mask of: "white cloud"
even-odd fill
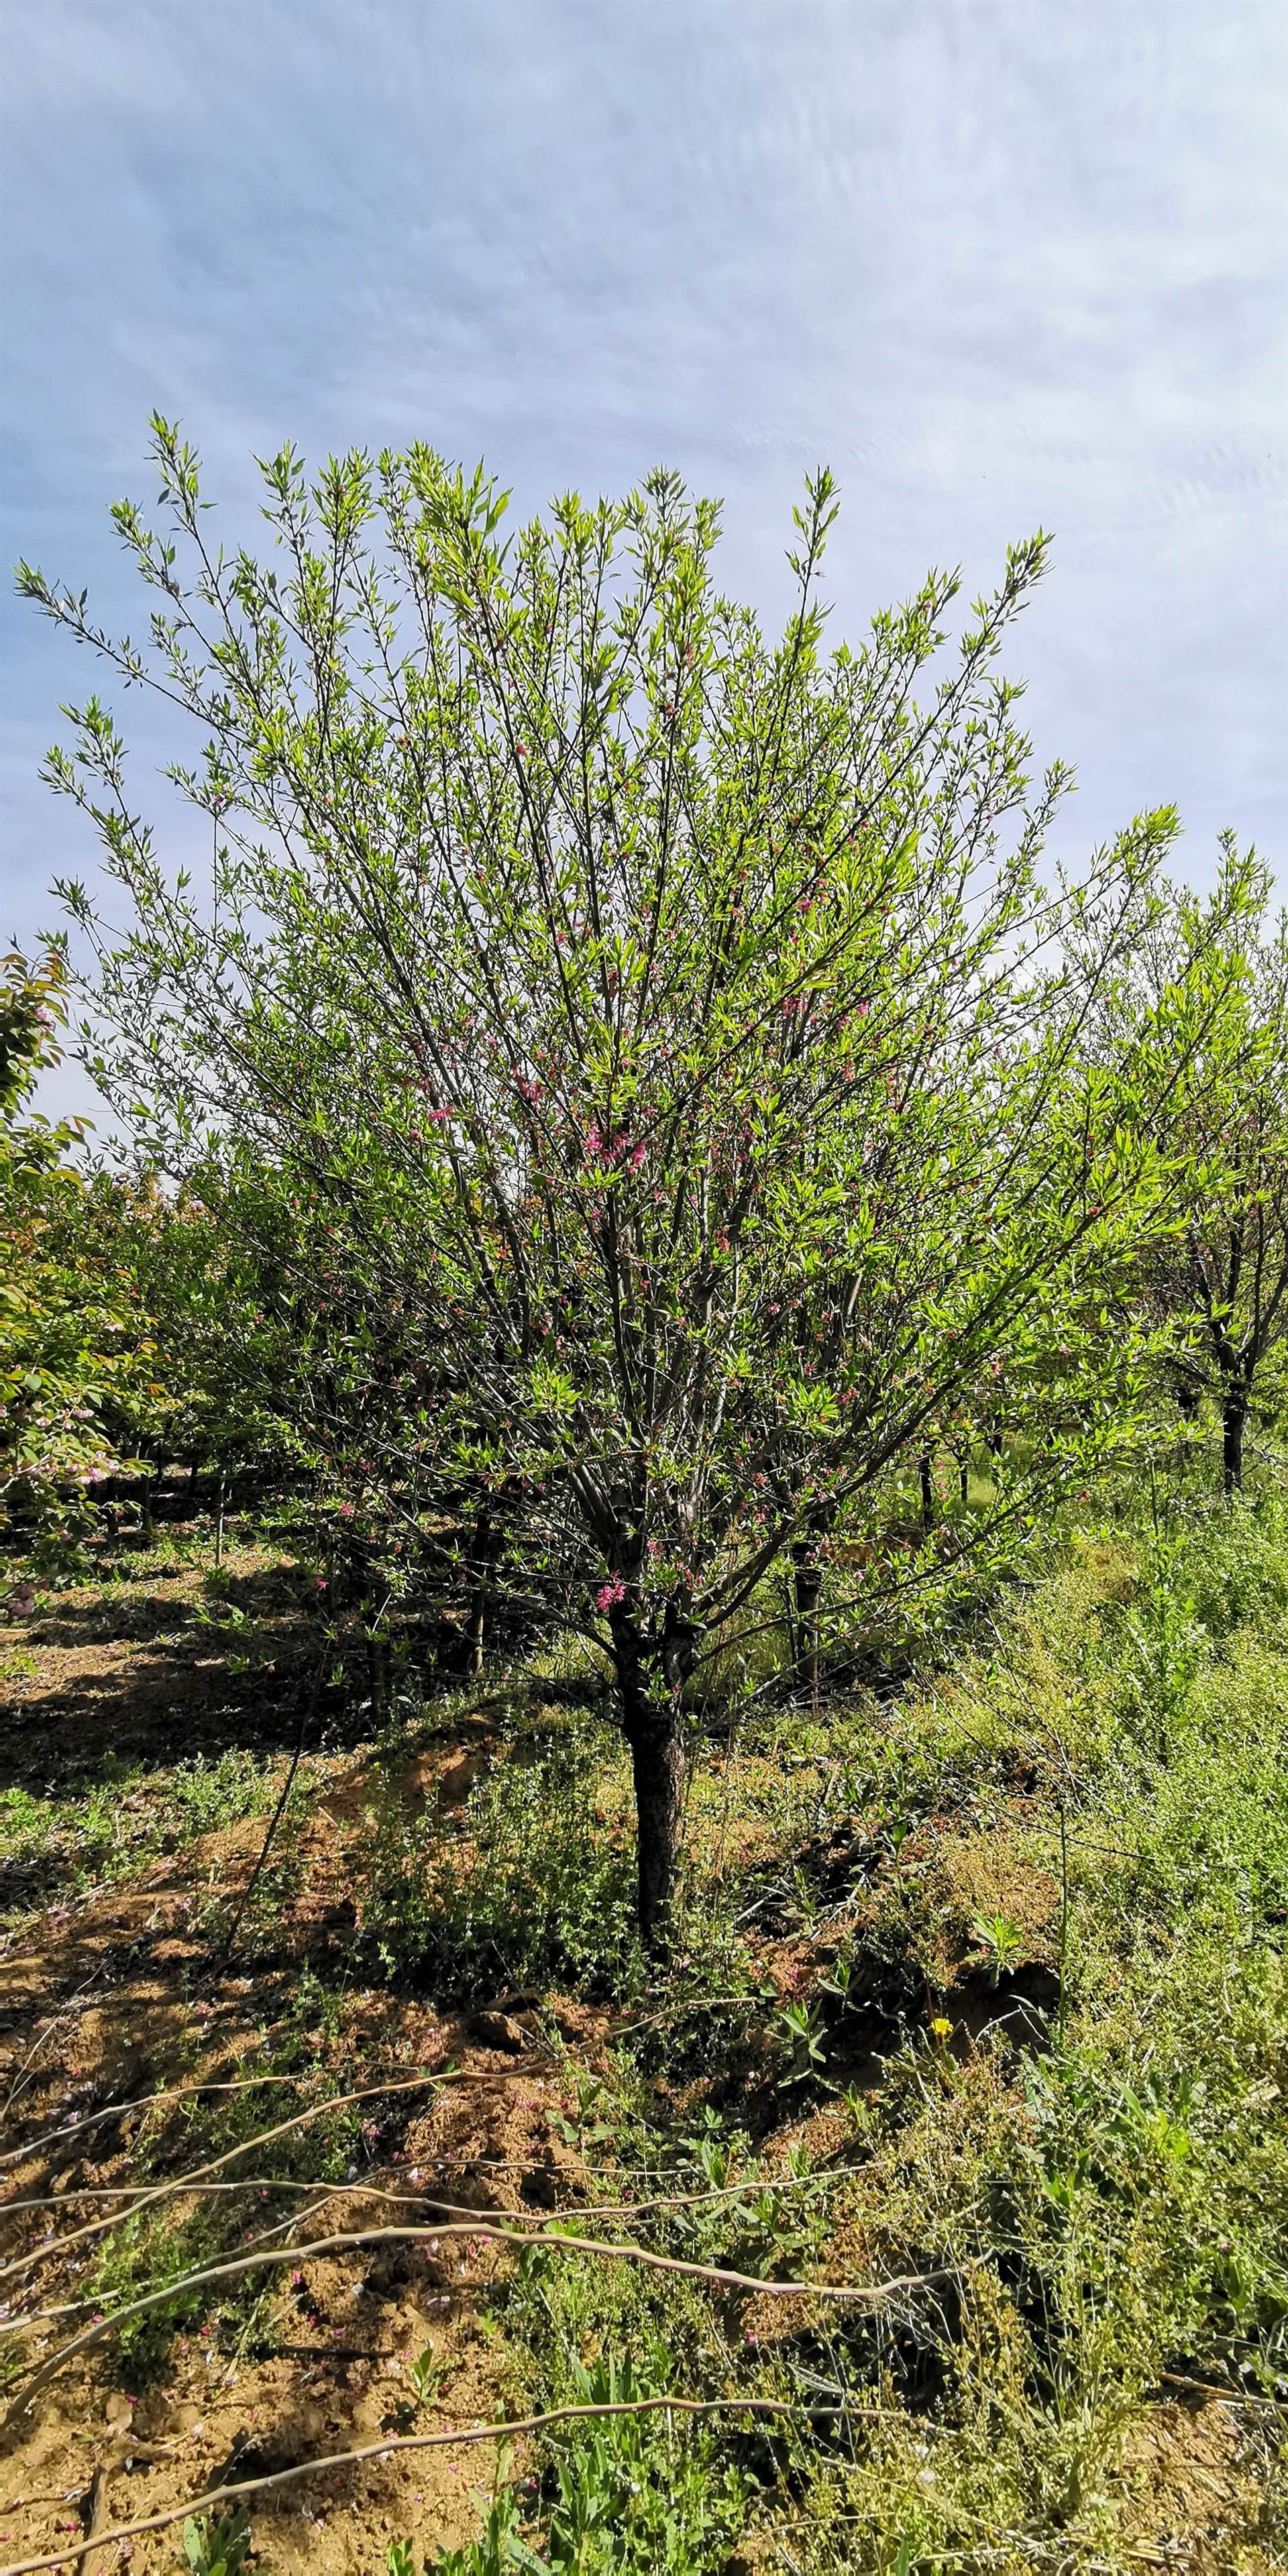
[[[1231,0],[999,0],[254,0],[32,0],[8,14],[4,165],[7,245],[4,529],[9,548],[91,587],[107,618],[138,619],[104,506],[123,489],[150,492],[142,460],[151,405],[178,415],[203,450],[228,526],[255,539],[253,452],[293,435],[308,452],[417,435],[494,465],[528,507],[562,482],[612,489],[663,457],[726,498],[729,579],[776,603],[790,503],[804,467],[829,458],[846,484],[831,590],[851,630],[934,561],[963,559],[972,590],[992,578],[1005,542],[1041,521],[1059,536],[1051,584],[1022,631],[1037,747],[1079,761],[1085,786],[1065,828],[1090,843],[1142,804],[1176,797],[1188,817],[1196,872],[1219,822],[1258,832],[1270,856],[1283,812],[1285,29],[1280,10]],[[89,668],[11,603],[3,627],[7,707],[4,927],[34,924],[69,827],[33,784],[34,763]]]

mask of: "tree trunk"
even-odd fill
[[[1243,1467],[1243,1443],[1248,1401],[1248,1391],[1245,1383],[1235,1382],[1227,1385],[1223,1402],[1223,1472],[1224,1490],[1227,1496],[1242,1489]]]
[[[817,1702],[819,1683],[819,1611],[823,1578],[813,1539],[805,1538],[793,1544],[795,1609],[795,1651],[797,1676],[809,1687],[812,1701]]]
[[[936,1501],[932,1470],[932,1461],[930,1453],[922,1453],[919,1462],[919,1472],[923,1528],[927,1533],[935,1527]]]
[[[614,1652],[624,1734],[631,1751],[637,1815],[638,1888],[637,1915],[642,1941],[651,1952],[665,1948],[669,1914],[680,1850],[685,1774],[684,1751],[677,1688],[667,1693],[649,1687],[641,1641],[630,1617],[613,1621]]]
[[[141,1503],[141,1541],[144,1549],[152,1549],[155,1537],[155,1502],[162,1475],[162,1467],[159,1461],[154,1466],[152,1478],[145,1483]]]
[[[373,1726],[383,1726],[388,1716],[389,1704],[389,1673],[387,1640],[370,1636],[367,1641],[367,1655],[370,1707]]]
[[[960,1500],[963,1510],[969,1507],[969,1460],[965,1455],[958,1460],[959,1472]]]
[[[215,1536],[215,1554],[214,1561],[216,1570],[221,1569],[223,1557],[225,1509],[226,1505],[226,1477],[221,1469],[218,1484]]]
[[[475,1528],[471,1550],[471,1561],[475,1574],[466,1632],[468,1652],[467,1663],[471,1675],[477,1678],[483,1671],[485,1630],[495,1551],[491,1512],[486,1507],[480,1512]]]

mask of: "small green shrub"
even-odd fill
[[[185,2558],[193,2576],[238,2576],[250,2545],[250,2525],[242,2507],[226,2515],[189,2517],[182,2526]]]
[[[512,2488],[493,2502],[482,2538],[460,2549],[441,2550],[433,2562],[433,2576],[503,2576],[516,2567],[537,2576],[716,2576],[743,2524],[749,2485],[743,2474],[720,2459],[717,2436],[660,2410],[578,2422],[552,2432],[542,2492],[540,2553],[523,2534],[524,2513]],[[655,2383],[628,2358],[573,2366],[574,2401],[589,2405],[627,2404],[654,2393]]]
[[[613,1816],[599,1812],[606,1776],[611,1789],[612,1753],[571,1730],[533,1758],[503,1757],[473,1788],[461,1814],[432,1803],[419,1818],[389,1789],[372,1813],[370,1844],[361,1870],[359,1912],[365,1944],[391,1978],[417,1977],[442,1992],[478,1996],[501,1984],[538,1983],[621,1990],[636,1983],[641,1968],[633,1922],[633,1864],[627,1836]]]
[[[175,1767],[166,1782],[165,1799],[184,1839],[197,1839],[249,1816],[264,1815],[274,1806],[278,1792],[272,1771],[256,1761],[253,1755],[241,1748],[230,1748],[213,1762],[200,1755]]]
[[[1288,1512],[1281,1489],[1275,1488],[1254,1497],[1211,1505],[1197,1520],[1188,1565],[1196,1613],[1208,1635],[1221,1646],[1240,1629],[1253,1628],[1260,1636],[1282,1640],[1288,1613]]]

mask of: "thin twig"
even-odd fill
[[[0,2323],[0,2340],[30,2333],[35,2327],[57,2323],[81,2313],[87,2308],[97,2308],[98,2293],[94,2293],[36,2311],[22,2311]],[[292,2229],[309,2221],[324,2209],[327,2195],[323,2195],[306,2209],[292,2213],[272,2226],[244,2240],[248,2250],[270,2243],[278,2237],[289,2237]]]
[[[197,2081],[102,2107],[76,2121],[66,2123],[0,2155],[0,2170],[34,2157],[45,2147],[65,2144],[69,2139],[103,2123],[198,2094],[243,2091],[262,2085],[302,2083],[302,2074],[267,2073],[240,2079],[220,2081]]]
[[[292,1789],[302,1756],[307,1732],[316,1710],[326,1659],[325,1647],[318,1658],[309,1692],[302,1699],[298,1729],[283,1788],[269,1822],[259,1854],[237,1904],[220,1948],[209,1964],[206,1977],[225,1971],[233,1955],[234,1945],[264,1867]]]
[[[436,2074],[369,2086],[311,2105],[288,2120],[233,2147],[194,2170],[184,2179],[190,2184],[203,2180],[231,2161],[300,2128],[323,2112],[395,2093],[428,2090],[455,2080],[519,2080],[521,2074],[530,2081],[531,2069],[502,2071],[455,2068]],[[135,2215],[168,2196],[173,2186],[166,2182],[144,2190],[128,2215]],[[66,2251],[116,2222],[110,2220],[89,2222],[60,2241]],[[0,2269],[0,2282],[26,2269],[30,2258],[19,2257]]]
[[[66,2005],[59,2010],[35,2040],[15,2072],[4,2105],[4,2113],[7,2117],[19,2092],[26,2089],[21,2081],[33,2061],[61,2023],[80,2011],[88,2009],[93,1997],[94,1978],[101,1972],[96,1967]]]
[[[343,2250],[365,2250],[389,2243],[416,2243],[430,2238],[461,2237],[562,2253],[594,2255],[636,2263],[644,2268],[701,2280],[723,2290],[773,2298],[814,2297],[827,2301],[866,2301],[877,2305],[897,2291],[926,2285],[949,2276],[944,2267],[875,2284],[843,2285],[773,2280],[668,2256],[640,2246],[574,2236],[559,2226],[539,2235],[498,2226],[481,2218],[438,2225],[341,2232],[299,2247],[250,2254],[176,2278],[87,2327],[47,2359],[12,2400],[0,2425],[1,2434],[29,2410],[37,2394],[76,2356],[114,2333],[118,2327],[138,2316],[212,2284],[290,2262],[300,2265]]]
[[[317,2206],[337,2197],[377,2200],[399,2207],[429,2207],[451,2218],[475,2215],[474,2205],[447,2203],[431,2187],[403,2193],[379,2185],[347,2180],[328,2186],[306,2180],[261,2175],[225,2182],[192,2181],[178,2176],[156,2192],[153,2198],[231,2195],[245,2192],[317,2194]],[[868,2164],[822,2168],[810,2174],[781,2177],[754,2176],[702,2193],[661,2195],[635,2201],[573,2204],[589,2216],[637,2217],[663,2211],[697,2208],[734,2198],[784,2193],[813,2186],[822,2188],[869,2171]],[[10,2209],[58,2208],[72,2201],[139,2196],[147,2186],[123,2184],[115,2187],[71,2193],[58,2198],[9,2204]],[[50,2237],[22,2261],[30,2265],[62,2251],[73,2240]],[[549,2225],[551,2211],[519,2209],[496,2214],[527,2221],[537,2228]],[[140,2201],[134,2197],[127,2208],[112,2213],[103,2227],[124,2223],[135,2214]],[[526,2175],[545,2170],[529,2159],[508,2168]]]
[[[611,2044],[624,2037],[688,2015],[730,2006],[773,2005],[781,2000],[776,1992],[772,1995],[743,1993],[696,1999],[665,2008],[658,2013],[637,2021],[611,2027],[604,2035]]]
[[[332,2198],[382,2201],[396,2207],[430,2208],[442,2219],[461,2219],[472,2233],[487,2216],[466,2205],[447,2203],[431,2191],[403,2194],[345,2181],[327,2188],[304,2181],[275,2181],[270,2177],[249,2178],[246,2182],[190,2183],[182,2177],[164,2188],[178,2197],[233,2194],[249,2190],[315,2192],[311,2205],[246,2241],[251,2246],[262,2245],[320,2212]],[[644,2201],[582,2204],[584,2216],[630,2219],[668,2211],[706,2207],[718,2202],[785,2193],[813,2186],[820,2188],[867,2172],[866,2165],[831,2168],[809,2175],[773,2179],[757,2178],[701,2194],[657,2196]],[[17,2313],[0,2323],[0,2341],[70,2317],[96,2302],[89,2295],[40,2310]],[[542,2232],[552,2225],[551,2213],[517,2210],[502,2214],[533,2228],[532,2242],[547,2241]],[[61,2251],[72,2239],[49,2239],[28,2259],[31,2263]],[[103,2229],[124,2222],[134,2215],[138,2202],[102,2221]]]
[[[266,2073],[239,2079],[199,2081],[104,2107],[78,2121],[44,2133],[23,2146],[0,2155],[0,2169],[29,2160],[45,2146],[58,2146],[93,2126],[192,2096],[246,2091],[261,2085],[304,2084],[306,2070],[290,2074]],[[364,2099],[456,2081],[470,2081],[482,2084],[530,2081],[535,2072],[564,2073],[561,2063],[553,2056],[502,2069],[450,2065],[437,2073],[424,2070],[415,2078],[394,2078],[311,2105],[308,2115]],[[248,2148],[279,2132],[265,2132],[247,2142]]]
[[[420,2435],[391,2436],[360,2448],[307,2461],[251,2479],[215,2486],[184,2504],[103,2533],[100,2546],[118,2543],[174,2524],[206,2508],[303,2477],[350,2468],[371,2460],[429,2448],[452,2448],[494,2440],[507,2442],[567,2421],[618,2417],[661,2411],[698,2416],[724,2412],[787,2416],[801,2420],[832,2419],[841,2412],[879,2412],[874,2408],[855,2409],[848,2403],[808,2409],[785,2400],[727,2397],[705,2401],[665,2396],[610,2403],[577,2405],[548,2410],[528,2418]],[[0,2567],[0,2576],[44,2576],[44,2571],[64,2566],[83,2548],[83,2541],[74,2548]]]

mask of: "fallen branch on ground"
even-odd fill
[[[707,2401],[665,2396],[618,2402],[561,2407],[523,2419],[423,2435],[392,2436],[357,2449],[307,2461],[252,2479],[219,2485],[175,2508],[102,2533],[98,2546],[112,2545],[166,2527],[200,2511],[302,2477],[349,2468],[371,2460],[429,2448],[453,2448],[485,2441],[508,2441],[568,2420],[608,2418],[662,2411],[698,2416],[727,2411],[793,2417],[799,2420],[833,2419],[839,2414],[872,2413],[880,2410],[848,2404],[806,2408],[785,2400],[726,2397]],[[44,2571],[68,2565],[85,2547],[83,2539],[72,2548],[0,2567],[0,2576],[44,2576]]]
[[[926,2286],[950,2276],[943,2266],[931,2272],[899,2276],[881,2284],[841,2285],[772,2280],[663,2255],[643,2247],[574,2236],[560,2226],[540,2234],[500,2227],[481,2218],[466,2222],[342,2233],[271,2253],[254,2253],[177,2278],[89,2326],[47,2359],[13,2398],[0,2425],[0,2434],[8,2430],[67,2363],[136,2317],[217,2282],[290,2263],[301,2264],[344,2250],[365,2251],[384,2244],[456,2237],[634,2262],[643,2268],[695,2278],[723,2290],[773,2298],[813,2297],[826,2301],[864,2301],[878,2305],[900,2290]]]
[[[259,2175],[242,2180],[219,2182],[175,2177],[155,2189],[139,2184],[68,2194],[56,2199],[9,2204],[9,2209],[58,2208],[73,2200],[113,2197],[128,2200],[129,2205],[66,2237],[51,2237],[0,2272],[7,2279],[60,2255],[92,2233],[104,2233],[167,2198],[227,2196],[243,2192],[316,2194],[315,2207],[337,2197],[376,2200],[398,2207],[429,2207],[451,2218],[472,2216],[470,2205],[452,2204],[428,2189],[403,2194],[377,2185],[345,2180],[328,2186],[304,2180]],[[693,2209],[728,2200],[824,2186],[866,2172],[866,2166],[844,2166],[781,2179],[755,2177],[703,2193],[660,2196],[634,2201],[583,2204],[586,2215],[631,2218],[667,2211]],[[549,2226],[551,2212],[517,2210],[500,2213],[538,2228]],[[527,2174],[535,2169],[531,2160],[513,2169]],[[44,2314],[66,2312],[86,2302],[70,2302],[68,2309]],[[10,2211],[0,2206],[0,2217]]]
[[[297,2130],[328,2111],[396,2093],[431,2090],[453,2081],[531,2081],[532,2067],[502,2071],[449,2068],[440,2073],[397,2080],[363,2088],[313,2104],[283,2122],[244,2141],[194,2169],[187,2180],[190,2185],[202,2181],[236,2159]],[[170,2181],[145,2189],[129,2214],[136,2215],[167,2196],[172,2188]],[[60,2241],[66,2251],[113,2224],[113,2220],[90,2222]],[[0,2268],[0,2282],[27,2270],[31,2258],[21,2257]]]
[[[75,2122],[66,2123],[0,2155],[0,2170],[32,2158],[44,2148],[65,2145],[71,2138],[105,2122],[158,2108],[163,2104],[201,2095],[242,2092],[261,2086],[301,2083],[306,2080],[306,2070],[288,2074],[268,2072],[237,2079],[201,2080],[105,2106]],[[531,2061],[511,2069],[449,2067],[438,2073],[423,2069],[414,2079],[392,2077],[354,2093],[342,2095],[310,2108],[320,2110],[440,2082],[467,2079],[483,2083],[528,2080],[534,2070]]]

